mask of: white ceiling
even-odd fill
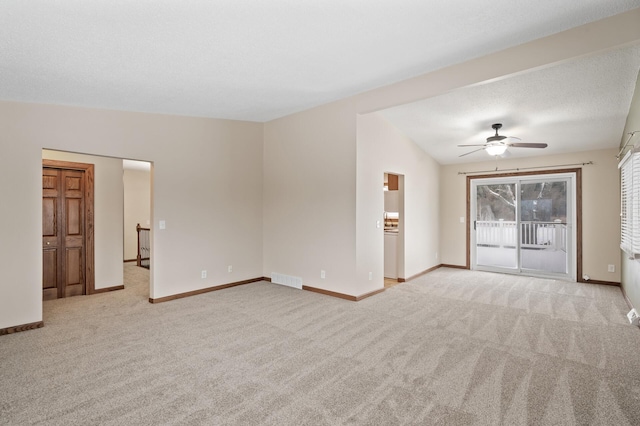
[[[539,142],[549,144],[546,149],[509,148],[510,156],[519,157],[612,148],[619,146],[640,69],[640,46],[636,45],[564,63],[540,70],[532,71],[501,80],[458,90],[444,95],[389,109],[379,112],[441,164],[447,164],[489,160],[488,153],[481,151],[462,157],[458,156],[478,148],[460,148],[457,144],[481,144],[495,132],[490,128],[493,123],[503,123],[500,135],[520,137],[523,142]]]
[[[640,0],[402,0],[383,0],[374,2],[362,0],[325,0],[313,2],[294,0],[93,0],[3,0],[0,4],[0,99],[258,121],[266,121],[549,35],[570,28],[640,7]],[[546,135],[529,136],[524,132],[540,122],[550,124],[558,117],[550,110],[534,119],[524,111],[510,121],[514,103],[501,110],[495,97],[492,116],[504,121],[506,133],[545,140]],[[491,123],[469,109],[476,134]],[[444,142],[444,136],[432,134],[431,139]],[[512,86],[510,93],[525,93]],[[470,96],[468,102],[478,102],[477,96]],[[446,97],[433,102],[447,103]]]

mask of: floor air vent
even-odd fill
[[[271,282],[277,284],[283,285],[299,289],[302,289],[302,278],[283,274],[275,273],[272,272],[271,277]]]

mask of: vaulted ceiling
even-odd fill
[[[495,133],[491,126],[494,122],[503,124],[500,135],[520,137],[522,143],[548,143],[546,149],[510,148],[507,153],[511,158],[613,148],[619,146],[640,69],[640,45],[634,45],[553,65],[547,68],[527,72],[495,81],[457,90],[443,95],[381,111],[384,116],[441,164],[481,161],[490,159],[484,150],[472,153],[477,147],[457,147],[461,144],[482,144]]]
[[[640,0],[501,0],[361,1],[325,0],[313,3],[290,0],[259,1],[159,0],[99,0],[82,2],[75,0],[3,0],[0,4],[0,99],[253,121],[267,121],[485,55],[640,7]],[[619,141],[640,64],[638,45],[460,90],[381,113],[442,164],[478,160],[482,152],[459,158],[464,150],[455,146],[462,143],[479,143],[492,134],[490,126],[494,121],[504,123],[502,134],[518,136],[525,142],[549,142],[548,153],[616,146]],[[538,154],[512,148],[514,156]]]

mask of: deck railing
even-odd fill
[[[521,222],[520,244],[520,248],[539,249],[561,250],[566,252],[567,238],[567,227],[566,223],[558,222]],[[515,248],[517,244],[517,223],[513,221],[497,220],[499,221],[476,221],[476,242],[477,246],[494,247]]]

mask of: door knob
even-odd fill
[[[50,242],[45,243],[48,245],[50,245]]]

